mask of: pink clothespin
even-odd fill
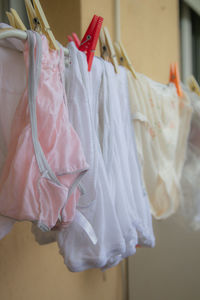
[[[80,41],[76,33],[72,33],[72,36],[70,35],[67,36],[69,42],[72,42],[73,41],[78,49],[79,49],[80,43]]]
[[[96,47],[100,32],[103,21],[103,18],[95,15],[94,16],[83,38],[81,41],[79,48],[79,50],[84,52],[85,53],[87,57],[88,67],[88,71],[90,71],[92,66],[92,63]]]
[[[73,40],[77,48],[79,49],[80,43],[80,41],[76,33],[72,33]]]
[[[72,36],[68,35],[67,37],[69,42],[72,42],[73,40]]]

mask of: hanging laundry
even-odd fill
[[[138,240],[141,245],[154,246],[154,239],[151,220],[150,210],[147,197],[143,187],[137,160],[133,161],[134,153],[136,153],[132,131],[127,125],[127,117],[131,127],[130,111],[128,103],[128,91],[127,80],[125,71],[121,73],[121,77],[116,77],[111,64],[105,65],[102,60],[95,58],[93,62],[93,67],[90,74],[90,81],[89,90],[92,95],[89,99],[90,110],[92,111],[93,126],[95,130],[95,134],[98,139],[98,148],[99,156],[103,155],[103,163],[105,170],[105,174],[109,189],[107,193],[103,216],[101,211],[103,207],[99,206],[98,202],[102,201],[102,189],[106,191],[102,181],[103,177],[96,174],[96,190],[101,181],[101,187],[97,195],[95,202],[81,211],[90,216],[93,208],[94,210],[93,215],[97,216],[95,210],[98,210],[98,216],[102,216],[101,225],[96,217],[91,219],[87,217],[92,225],[97,236],[98,240],[97,246],[92,245],[88,245],[81,234],[73,228],[73,223],[65,230],[58,232],[58,241],[61,253],[64,256],[66,265],[72,270],[82,270],[91,267],[98,267],[105,269],[113,266],[119,263],[123,258],[135,253]],[[67,85],[73,92],[73,86],[71,80],[75,83],[72,71],[72,66],[76,64],[72,57],[79,56],[79,63],[84,61],[72,42],[70,45],[71,68],[69,72],[70,76],[66,80]],[[118,160],[122,154],[132,160],[129,167],[128,162],[125,158],[126,164],[121,168],[123,160],[119,163]],[[115,212],[120,228],[118,234],[116,225],[114,226],[116,233],[115,235],[113,227],[115,220],[112,216]],[[88,199],[92,199],[85,188],[86,194],[82,196],[86,199],[86,203],[88,203]],[[113,84],[120,87],[115,94],[112,93],[113,89]],[[118,146],[126,141],[126,143],[119,151]],[[119,90],[126,84],[124,88],[126,92],[122,89],[120,94]],[[124,98],[124,104],[120,105],[120,101]],[[123,118],[121,121],[120,114],[124,112]],[[114,76],[114,82],[108,80]],[[113,105],[117,105],[117,110],[113,109]],[[80,136],[80,133],[73,122],[73,124]],[[117,95],[116,103],[112,102]],[[86,181],[88,174],[82,179]],[[111,159],[111,163],[107,165],[108,160]],[[79,249],[75,252],[72,247]],[[121,131],[122,136],[116,134]],[[123,132],[125,135],[125,141],[123,138]],[[84,73],[83,79],[87,78]],[[115,174],[118,170],[119,176]],[[76,74],[81,73],[76,70]],[[108,214],[108,220],[105,214]],[[125,153],[119,152],[124,150]],[[106,173],[109,174],[107,178]],[[87,70],[85,65],[84,69]]]
[[[98,97],[100,88],[103,69],[102,64],[95,66],[96,58],[94,58],[91,73],[88,72],[87,61],[84,53],[78,51],[74,43],[70,43],[69,47],[71,62],[65,73],[66,88],[68,99],[69,113],[72,123],[79,135],[85,151],[87,160],[90,165],[90,169],[86,175],[81,181],[81,185],[84,192],[80,199],[79,211],[85,216],[92,226],[97,238],[97,244],[92,243],[88,237],[75,223],[71,223],[67,228],[57,232],[57,238],[60,251],[64,258],[65,263],[71,271],[82,271],[91,268],[102,268],[118,254],[125,252],[125,244],[115,207],[107,175],[96,128],[96,121],[98,117]],[[98,72],[93,73],[95,67],[98,67]]]
[[[160,219],[166,218],[175,213],[180,203],[180,180],[185,157],[186,148],[190,125],[192,110],[189,100],[187,96],[180,98],[177,95],[175,86],[171,84],[168,86],[154,82],[144,75],[137,73],[137,79],[134,79],[130,72],[127,70],[129,79],[130,100],[133,122],[135,130],[137,146],[142,167],[145,184],[149,196],[152,214],[155,218]]]
[[[106,169],[109,175],[109,182],[112,189],[113,195],[118,216],[126,243],[126,252],[122,254],[122,258],[134,254],[136,245],[147,246],[153,247],[155,241],[153,233],[151,216],[148,197],[142,181],[135,142],[134,131],[132,127],[129,100],[127,73],[125,67],[119,67],[119,73],[116,74],[112,65],[104,61],[104,97],[102,96],[99,112],[101,112],[100,125],[99,127],[102,135],[102,148]]]
[[[43,230],[48,230],[54,226],[59,218],[61,223],[67,221],[62,214],[62,210],[66,205],[80,179],[88,168],[84,156],[78,136],[72,127],[68,119],[68,115],[62,75],[64,66],[63,51],[49,51],[46,37],[28,31],[28,42],[26,43],[24,53],[28,76],[28,86],[17,108],[13,122],[12,134],[6,161],[4,165],[0,180],[0,213],[16,220],[29,220],[35,222]],[[34,51],[36,51],[36,58],[34,58]],[[71,213],[71,206],[69,210]]]
[[[151,247],[155,245],[149,201],[142,179],[135,141],[135,135],[132,126],[129,99],[129,94],[127,73],[125,67],[120,67],[120,73],[116,74],[111,64],[94,56],[91,72],[88,72],[88,65],[86,55],[78,50],[73,42],[69,44],[70,62],[65,68],[65,80],[64,77],[64,50],[49,50],[48,42],[46,37],[35,32],[27,31],[28,40],[22,49],[25,61],[24,77],[25,91],[20,93],[13,109],[6,149],[2,164],[0,178],[0,238],[10,231],[15,221],[28,220],[32,222],[32,231],[37,242],[42,245],[57,241],[60,252],[69,270],[77,272],[92,268],[99,268],[103,270],[117,265],[123,258],[135,254],[137,245]],[[27,84],[25,74],[29,75]],[[90,166],[89,171],[86,159]]]
[[[8,150],[10,138],[11,133],[12,121],[14,117],[16,109],[23,93],[25,89],[26,83],[26,73],[23,54],[21,52],[24,48],[23,42],[17,39],[11,38],[0,40],[0,72],[1,76],[0,87],[0,148],[0,174],[1,174]],[[0,239],[10,232],[15,222],[15,220],[1,216],[0,217]],[[0,24],[0,29],[9,27],[8,25],[4,24]]]
[[[184,92],[190,99],[193,110],[191,125],[188,141],[188,145],[186,157],[186,161],[183,169],[181,181],[182,195],[181,203],[180,212],[184,217],[188,224],[195,230],[200,230],[200,168],[199,164],[200,154],[200,97],[195,93],[190,91],[186,86],[182,85],[182,88]]]

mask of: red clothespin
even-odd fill
[[[72,33],[72,36],[75,44],[78,49],[79,49],[80,43],[80,41],[76,33]]]
[[[169,80],[170,84],[172,82],[173,84],[174,80],[174,66],[171,62],[170,67],[170,71]]]
[[[181,97],[182,97],[183,94],[182,91],[180,84],[180,79],[179,75],[178,64],[176,63],[174,64],[170,64],[170,73],[169,82],[171,82],[175,84],[178,96]]]
[[[87,57],[88,67],[88,71],[90,71],[92,66],[92,63],[96,47],[100,32],[103,21],[103,18],[95,15],[94,16],[83,38],[81,41],[79,48],[79,50],[84,52],[85,53]]]

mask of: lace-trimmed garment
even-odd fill
[[[142,166],[144,180],[150,201],[151,209],[153,216],[158,219],[166,218],[173,214],[178,208],[180,201],[180,179],[185,158],[185,154],[190,124],[192,110],[188,99],[185,94],[183,98],[179,99],[174,85],[166,86],[153,81],[141,74],[137,74],[137,79],[134,79],[132,75],[128,71],[131,110],[135,130],[137,147]]]
[[[199,165],[200,159],[200,97],[196,94],[192,92],[186,87],[182,85],[182,88],[189,98],[193,109],[193,113],[191,122],[191,126],[188,141],[188,145],[186,159],[183,170],[182,175],[181,181],[182,195],[181,207],[180,211],[185,219],[194,230],[200,230],[200,163]]]

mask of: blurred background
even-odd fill
[[[0,300],[53,300],[57,299],[62,300],[70,299],[75,300],[161,300],[200,300],[200,233],[192,231],[182,221],[178,214],[177,214],[167,220],[154,222],[156,245],[155,249],[138,249],[136,255],[127,261],[128,273],[120,265],[107,271],[103,274],[98,270],[91,270],[77,274],[69,272],[65,266],[55,243],[50,245],[42,246],[37,245],[30,231],[31,225],[25,222],[14,225],[14,230],[0,242]],[[155,80],[164,83],[168,83],[170,63],[178,61],[182,80],[184,83],[192,73],[200,84],[200,0],[147,0],[121,0],[120,7],[120,23],[121,39],[136,71],[143,73]],[[108,26],[113,42],[115,38],[115,0],[41,0],[40,1],[56,39],[64,45],[67,45],[67,35],[76,32],[81,39],[94,14],[104,17],[104,26]],[[28,22],[23,0],[0,0],[0,22],[8,22],[5,11],[12,7],[16,9],[24,23],[28,28]],[[96,53],[98,56],[99,48]]]

